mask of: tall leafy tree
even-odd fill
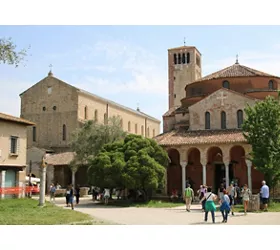
[[[92,184],[102,187],[114,188],[115,187],[124,187],[130,189],[142,189],[146,195],[148,189],[155,189],[164,185],[164,174],[166,170],[166,166],[168,165],[168,156],[165,150],[153,140],[136,135],[127,135],[124,140],[105,145],[100,153],[94,158],[89,158],[89,177]]]
[[[15,65],[17,68],[19,65],[24,59],[27,55],[27,49],[25,49],[17,50],[17,46],[16,45],[12,40],[11,38],[7,39],[3,38],[0,38],[0,64],[6,64]]]
[[[265,100],[258,102],[253,106],[247,106],[245,110],[246,118],[242,127],[244,136],[247,140],[252,146],[252,152],[250,153],[250,157],[256,169],[263,173],[269,185],[274,186],[279,179],[280,175],[280,104],[278,100],[270,96],[268,96]]]

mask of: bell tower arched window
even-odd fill
[[[205,112],[205,129],[210,129],[210,113],[209,112]]]
[[[174,54],[174,64],[177,64],[177,56],[178,55]]]
[[[66,126],[67,125],[63,124],[62,138],[63,141],[67,140],[66,139]]]
[[[84,119],[86,120],[88,118],[87,111],[88,110],[87,106],[85,106],[84,111]]]
[[[224,80],[226,81],[223,81],[223,85],[222,83],[223,88],[230,89],[230,85],[228,81]]]
[[[274,89],[273,88],[273,80],[270,80],[268,84],[269,91],[270,90]]]
[[[221,113],[221,129],[226,129],[226,114],[223,110]]]
[[[188,51],[187,56],[187,64],[190,63],[190,53]]]
[[[178,64],[181,64],[181,54],[178,54]]]
[[[243,123],[243,111],[242,110],[238,110],[237,113],[237,124],[238,128],[242,128],[241,127]]]
[[[185,52],[184,54],[183,52],[182,57],[182,63],[185,64],[186,62]]]

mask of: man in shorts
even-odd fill
[[[261,192],[261,199],[264,211],[268,211],[267,207],[268,209],[269,195],[269,188],[266,184],[266,181],[262,181],[262,186],[260,194]]]

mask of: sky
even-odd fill
[[[182,46],[185,38],[187,46],[196,46],[202,55],[202,75],[205,76],[235,63],[237,53],[240,64],[272,74],[280,76],[280,26],[0,26],[0,37],[11,37],[19,49],[30,47],[26,60],[23,64],[16,68],[10,65],[0,64],[0,112],[6,113],[16,116],[20,116],[20,99],[19,94],[46,77],[50,69],[51,63],[54,76],[72,85],[136,110],[138,104],[141,111],[162,120],[162,116],[168,109],[168,84],[167,49]]]

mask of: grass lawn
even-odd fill
[[[268,212],[280,212],[280,203],[278,202],[271,202],[268,206]],[[236,205],[235,207],[235,211],[238,212],[244,212],[244,208],[243,205]],[[264,211],[260,210],[255,213],[258,213],[262,212]]]
[[[182,206],[185,204],[180,202],[176,203],[164,201],[153,200],[146,202],[132,202],[120,200],[114,200],[114,201],[110,203],[110,200],[108,205],[126,207],[139,207],[158,208],[170,208],[175,207]]]
[[[101,224],[97,222],[94,222],[92,217],[88,215],[79,212],[61,208],[54,205],[46,201],[46,206],[42,207],[38,207],[38,201],[31,199],[2,199],[0,202],[0,225],[54,225],[77,224],[84,225],[97,224]]]

